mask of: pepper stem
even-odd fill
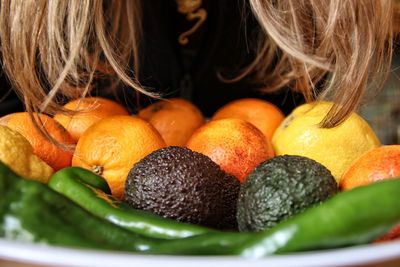
[[[93,166],[92,167],[92,172],[94,172],[96,174],[101,176],[103,173],[104,168],[103,166],[95,165]]]

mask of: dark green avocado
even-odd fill
[[[176,219],[178,221],[192,223],[222,229],[237,229],[236,216],[237,201],[240,185],[237,179],[221,170],[219,166],[206,156],[182,147],[172,146],[155,151],[134,165],[128,175],[125,186],[125,201],[133,208],[146,210],[168,218]]]
[[[321,164],[313,160],[306,157],[290,155],[285,155],[272,158],[260,164],[247,178],[240,190],[238,202],[237,218],[239,231],[260,231],[272,227],[283,220],[303,210],[308,207],[321,202],[337,193],[338,189],[337,183],[329,170]]]

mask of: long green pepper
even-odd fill
[[[152,240],[135,235],[128,231],[93,215],[88,212],[67,198],[49,188],[48,186],[35,181],[27,180],[19,177],[0,162],[0,237],[5,237],[6,239],[75,247],[124,250],[129,251],[139,251],[147,248],[149,244],[153,245]],[[135,242],[131,242],[134,238]]]
[[[125,203],[114,198],[110,195],[111,191],[107,183],[102,177],[95,174],[88,170],[77,167],[71,167],[60,170],[51,176],[48,184],[50,188],[64,195],[91,213],[135,233],[155,238],[170,239],[187,237],[212,232],[212,230],[208,228],[186,223],[181,223],[171,219],[167,219],[142,210],[135,210],[128,207]]]
[[[309,209],[291,218],[271,229],[256,233],[216,232],[217,231],[179,239],[167,240],[156,239],[137,234],[115,225],[90,213],[72,201],[46,186],[38,182],[26,180],[17,176],[4,165],[0,163],[0,237],[13,240],[20,240],[45,243],[54,245],[119,250],[131,251],[149,254],[202,255],[239,255],[247,257],[262,257],[266,255],[347,246],[368,243],[389,230],[400,221],[400,198],[400,179],[389,180],[341,193],[319,205]]]

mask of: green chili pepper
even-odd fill
[[[39,182],[22,179],[16,175],[4,165],[0,163],[0,237],[58,245],[133,251],[149,254],[202,255],[239,255],[247,257],[259,257],[276,253],[283,253],[332,248],[368,243],[388,231],[395,225],[400,222],[400,179],[387,180],[341,193],[319,205],[305,211],[268,230],[256,233],[212,232],[185,238],[169,240],[146,237],[129,231],[93,215],[62,195]]]
[[[67,198],[49,188],[48,186],[38,182],[21,178],[7,168],[4,164],[0,162],[0,237],[4,237],[7,239],[65,246],[88,248],[109,249],[129,251],[139,251],[147,249],[149,245],[154,246],[155,241],[151,239],[142,237],[110,223],[102,219],[92,215]]]
[[[48,184],[50,188],[64,195],[95,215],[138,234],[155,238],[171,239],[192,236],[213,231],[208,228],[192,224],[180,223],[174,220],[161,217],[145,211],[132,209],[122,202],[112,197],[107,183],[102,177],[95,174],[88,170],[77,167],[69,167],[61,170],[52,175]]]
[[[246,257],[257,258],[272,254],[281,254],[293,252],[307,251],[343,247],[368,243],[385,234],[396,225],[400,223],[400,176],[390,180],[386,180],[340,193],[324,202],[290,218],[270,229],[255,233],[216,233],[197,236],[190,238],[192,245],[182,243],[158,244],[157,253],[180,254],[221,254],[240,255]]]

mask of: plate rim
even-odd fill
[[[200,266],[207,264],[218,264],[222,265],[226,264],[231,267],[242,266],[267,266],[267,264],[278,267],[305,266],[311,267],[316,266],[345,266],[359,264],[369,264],[383,261],[400,259],[400,240],[364,245],[355,246],[344,248],[296,253],[292,253],[283,255],[273,255],[258,259],[250,259],[234,256],[185,256],[151,255],[136,254],[129,252],[109,251],[53,246],[12,241],[0,238],[0,261],[4,260],[35,264],[58,266],[84,266],[93,265],[98,267],[115,265],[117,259],[118,265],[127,264],[152,264],[165,267],[170,266],[178,267],[183,266],[187,267],[189,262],[191,267]]]

